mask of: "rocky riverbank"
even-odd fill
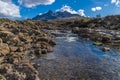
[[[120,78],[120,64],[119,66],[120,58],[120,53],[115,50],[111,49],[110,51],[104,52],[99,49],[100,48],[102,48],[102,46],[94,46],[92,43],[92,41],[87,41],[81,38],[80,37],[79,39],[77,34],[74,34],[67,30],[48,30],[47,32],[53,33],[57,35],[58,37],[53,38],[57,45],[55,46],[54,51],[40,58],[39,58],[32,60],[35,65],[37,70],[40,74],[39,77],[40,75],[41,80],[119,80]],[[64,33],[64,36],[61,36],[61,34],[63,35]]]
[[[94,45],[102,45],[105,47],[102,49],[103,51],[110,50],[110,48],[120,49],[120,29],[119,24],[120,26],[119,22],[120,24],[120,15],[110,15],[112,16],[108,16],[100,18],[84,18],[80,20],[69,21],[63,22],[64,23],[60,25],[63,26],[65,26],[64,29],[69,29],[73,31],[73,33],[79,34],[79,36],[85,39],[94,41]]]
[[[114,30],[102,29],[98,29],[84,28],[79,28],[77,27],[73,29],[73,32],[79,34],[79,36],[87,40],[91,40],[95,42],[92,44],[99,46],[103,45],[105,47],[101,50],[105,51],[110,50],[108,49],[113,48],[120,49],[120,34],[119,30]]]
[[[43,55],[47,54],[49,52],[53,51],[53,47],[57,44],[56,43],[52,41],[51,36],[49,36],[49,35],[40,29],[46,26],[42,23],[39,23],[39,25],[30,25],[33,24],[37,24],[37,22],[34,23],[34,20],[33,22],[29,22],[15,21],[3,19],[3,20],[4,21],[0,20],[1,24],[0,29],[0,80],[40,80],[38,71],[36,70],[35,65],[30,62],[32,59],[41,57]]]
[[[41,56],[53,51],[53,49],[56,44],[52,39],[54,37],[59,37],[66,36],[64,30],[71,31],[72,29],[72,32],[77,34],[84,39],[94,41],[93,45],[101,46],[101,45],[105,47],[101,49],[104,51],[110,50],[110,48],[120,49],[120,38],[119,19],[120,17],[108,16],[109,17],[93,19],[88,18],[84,18],[79,20],[65,21],[59,20],[47,21],[43,21],[25,20],[21,21],[4,19],[0,19],[0,79],[7,80],[40,80],[39,75],[40,71],[39,73],[36,69],[39,64],[34,64],[30,61],[36,58],[40,58]],[[52,33],[48,34],[50,33],[43,30],[52,30]],[[60,33],[61,34],[56,34],[56,33]]]

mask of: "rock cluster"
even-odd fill
[[[73,32],[79,34],[79,36],[87,40],[91,40],[95,42],[92,44],[99,46],[104,45],[102,46],[106,46],[101,50],[106,51],[111,50],[108,48],[112,48],[110,47],[120,49],[120,35],[119,31],[115,30],[101,29],[95,29],[87,28],[83,28],[75,27],[77,28],[73,28]]]
[[[10,22],[11,24],[4,24],[0,26],[0,80],[40,80],[39,76],[38,76],[39,74],[33,65],[30,61],[30,60],[35,58],[38,57],[42,56],[42,55],[47,53],[53,51],[53,47],[55,46],[55,42],[52,41],[50,36],[44,32],[42,31],[40,26],[25,26],[28,25],[24,23],[24,24],[20,23],[17,25],[11,25],[12,23]],[[22,26],[20,25],[22,24]]]

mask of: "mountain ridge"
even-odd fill
[[[62,19],[74,17],[83,17],[77,14],[72,14],[66,11],[62,12],[60,11],[54,12],[50,10],[46,13],[41,15],[38,15],[32,18],[32,20],[51,20]]]

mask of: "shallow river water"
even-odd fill
[[[41,64],[40,65],[38,68],[39,73],[40,71],[40,75],[39,75],[42,80],[120,80],[120,52],[116,50],[111,50],[107,52],[103,52],[99,49],[103,46],[96,46],[92,45],[92,41],[86,41],[79,38],[78,40],[78,36],[69,32],[61,32],[57,31],[54,33],[58,34],[62,33],[67,35],[63,37],[57,37],[53,39],[57,44],[55,47],[53,52],[43,56],[41,58],[37,59],[36,59],[33,61],[37,64]]]

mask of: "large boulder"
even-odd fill
[[[12,32],[8,31],[0,31],[0,37],[5,37],[9,35],[13,36],[14,34]]]
[[[10,51],[8,44],[2,42],[2,39],[0,39],[0,56],[5,55],[11,52]]]
[[[0,80],[6,80],[6,78],[2,75],[0,75]]]
[[[30,36],[26,33],[21,33],[21,31],[18,35],[18,37],[19,37],[21,41],[26,42],[32,42],[32,40]]]
[[[76,27],[72,29],[72,32],[75,33],[79,33],[79,27]]]
[[[108,47],[103,47],[101,50],[105,52],[108,51],[110,51],[110,48]]]
[[[12,52],[16,52],[18,49],[18,47],[12,46],[10,46],[10,51]]]
[[[120,35],[116,35],[115,38],[116,40],[120,40]]]
[[[104,43],[108,43],[112,42],[112,38],[108,36],[103,36],[101,37],[102,39],[103,44]]]

